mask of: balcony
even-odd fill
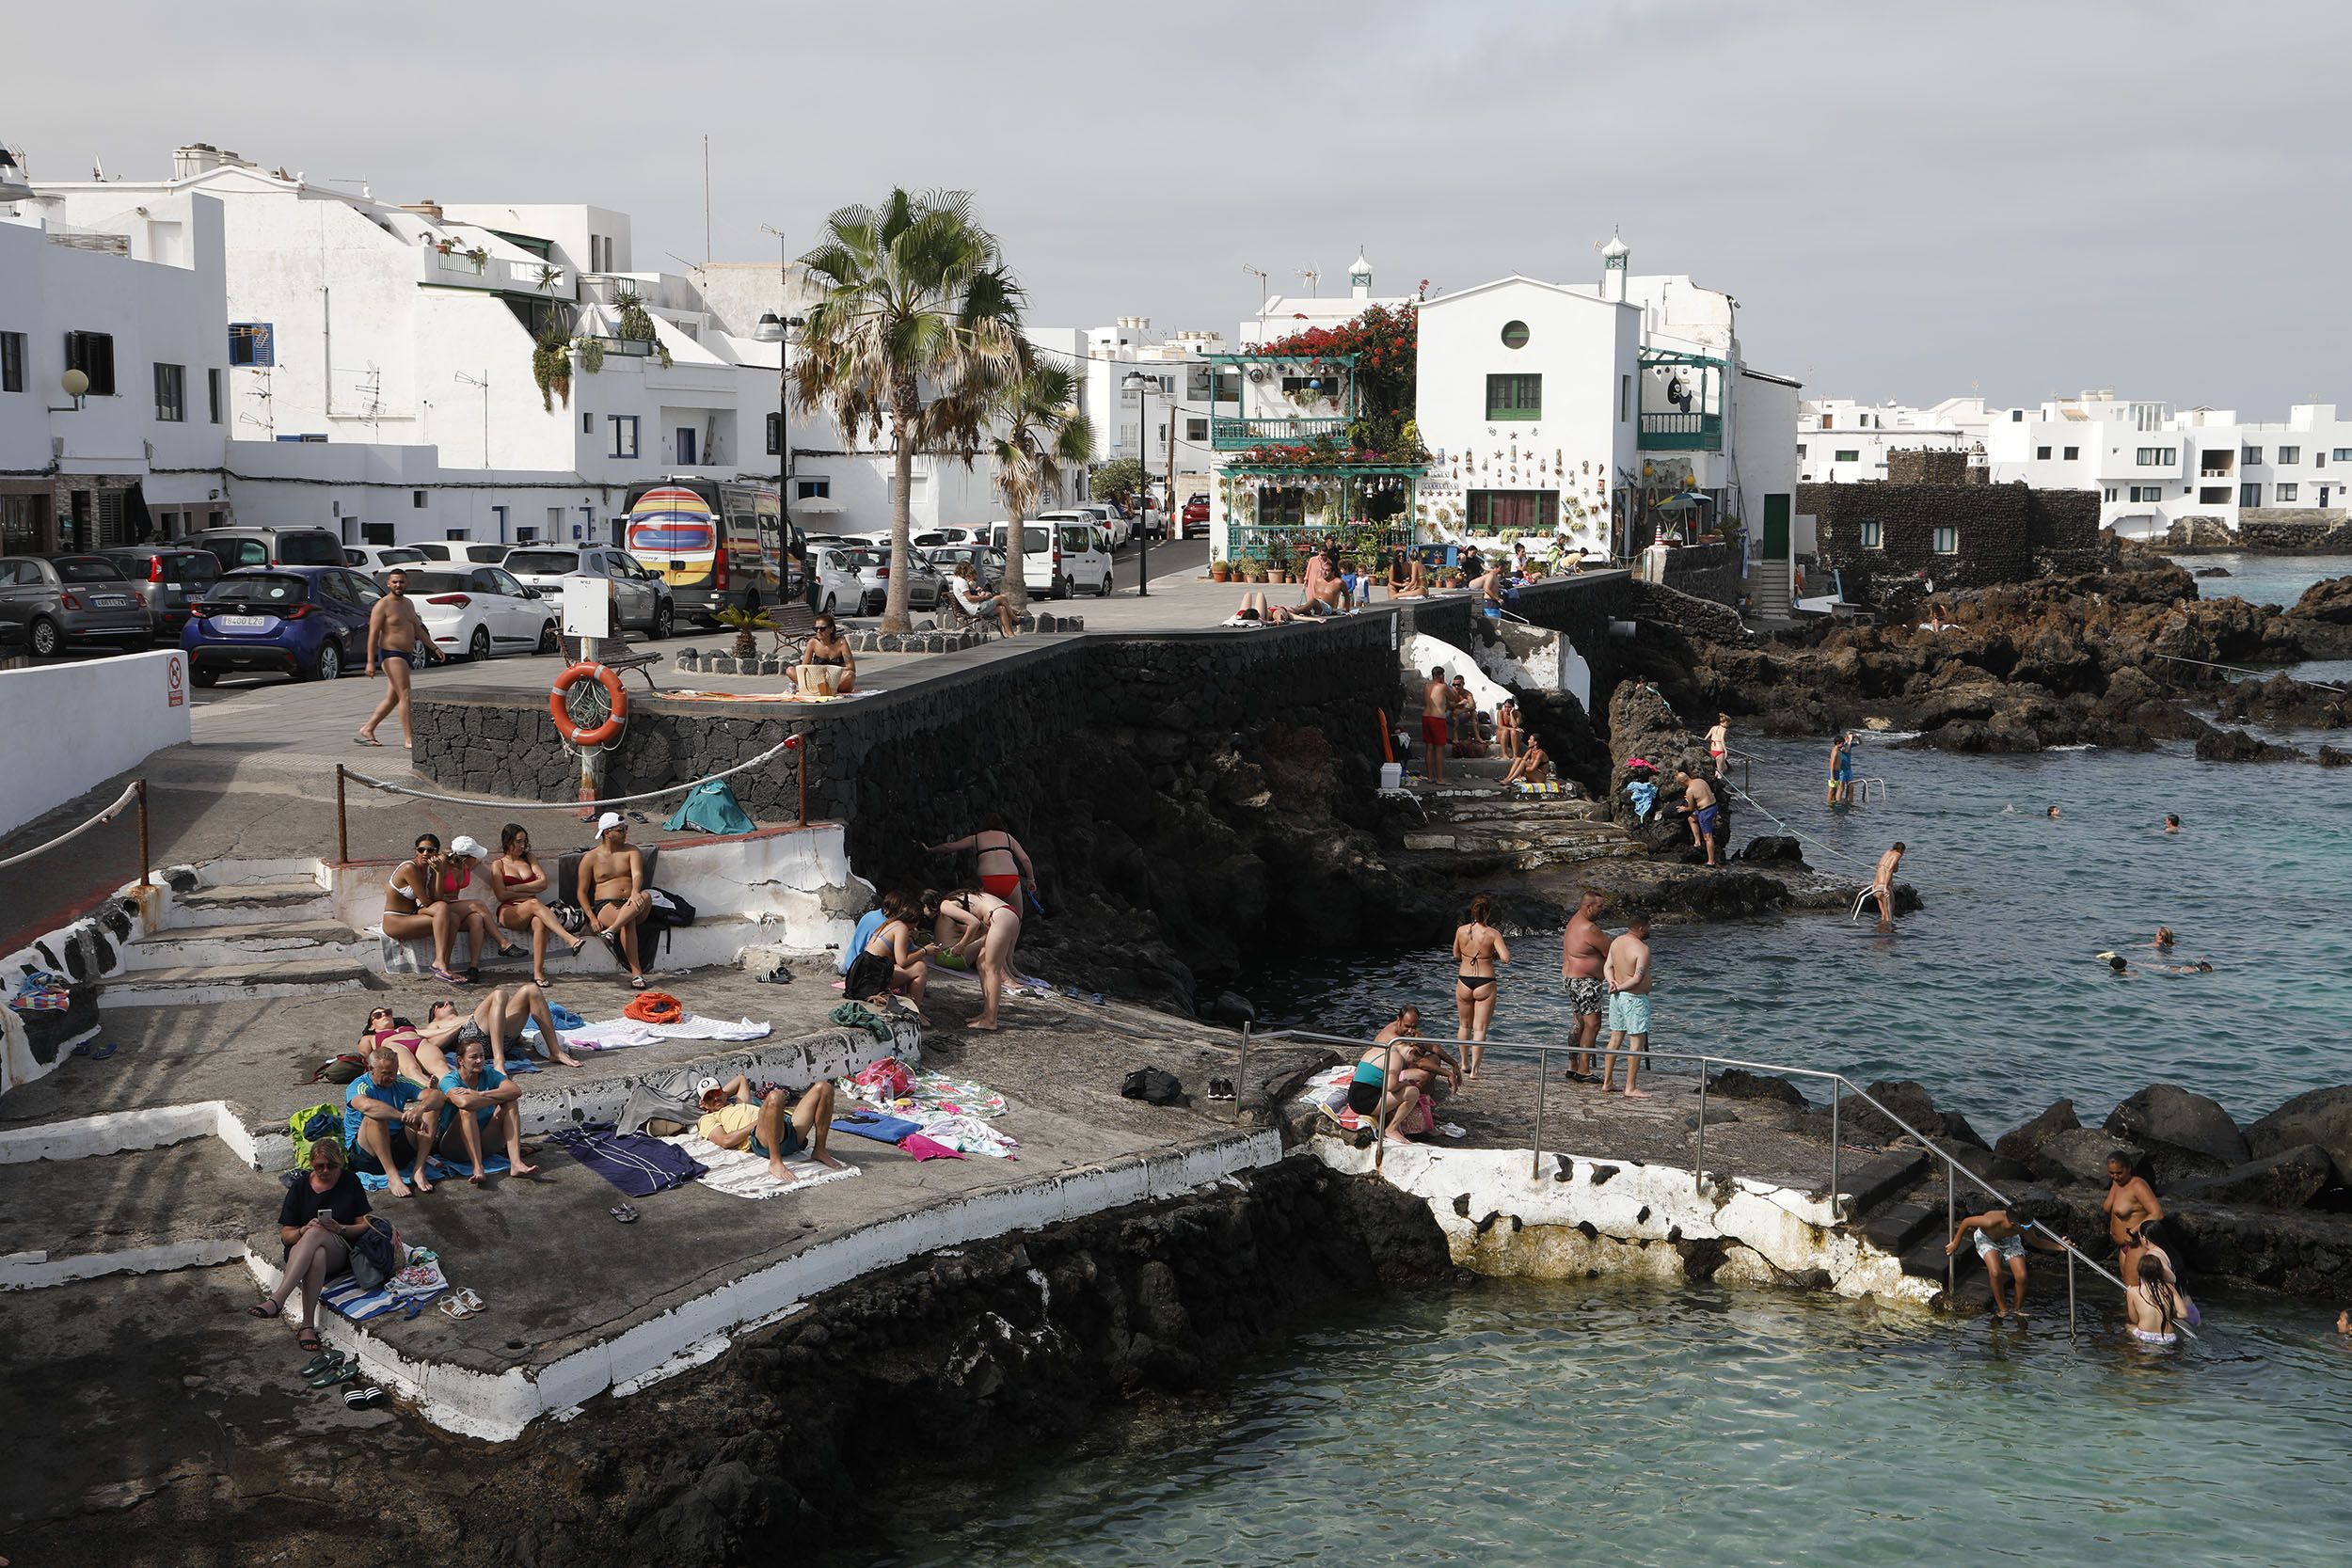
[[[1350,422],[1345,417],[1296,418],[1245,418],[1219,414],[1211,418],[1211,445],[1219,451],[1246,451],[1263,445],[1305,445],[1320,439],[1342,439]]]
[[[1639,448],[1645,451],[1721,451],[1723,444],[1721,414],[1669,412],[1644,412],[1640,417]]]
[[[525,293],[569,301],[575,296],[575,279],[571,274],[534,260],[527,261],[489,255],[479,264],[463,249],[453,249],[446,253],[427,245],[421,252],[421,281],[426,285],[478,289],[494,292]],[[543,280],[542,272],[551,273],[551,282]]]

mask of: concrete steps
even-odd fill
[[[297,996],[365,989],[371,971],[358,958],[267,952],[232,961],[126,970],[99,983],[99,1007],[180,1005]]]
[[[328,914],[327,893],[316,880],[284,879],[203,886],[176,895],[173,925],[197,926],[262,925],[320,918]]]
[[[743,947],[776,939],[779,928],[741,917],[701,918],[694,925],[657,935],[641,931],[641,954],[645,973],[735,964]],[[388,976],[429,974],[433,959],[430,941],[396,942],[372,930],[362,937],[370,967]],[[627,973],[601,938],[592,937],[576,957],[551,939],[546,959],[550,980],[564,974],[617,974]],[[530,977],[528,937],[509,932],[518,946],[514,956],[501,958],[494,949],[479,964],[485,985]]]
[[[122,956],[129,971],[209,967],[294,956],[346,958],[362,962],[369,948],[355,929],[340,921],[325,918],[203,926],[167,927],[129,945]]]

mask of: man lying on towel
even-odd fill
[[[783,1183],[797,1180],[797,1173],[785,1164],[786,1157],[805,1149],[811,1159],[831,1169],[847,1168],[826,1149],[834,1094],[832,1083],[820,1080],[792,1102],[783,1089],[771,1089],[763,1097],[756,1097],[747,1078],[739,1074],[723,1085],[715,1078],[703,1078],[697,1085],[697,1101],[703,1113],[696,1127],[700,1136],[722,1148],[747,1151],[767,1160],[771,1176]]]

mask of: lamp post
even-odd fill
[[[777,394],[776,454],[779,462],[780,551],[786,558],[783,569],[788,578],[793,527],[789,442],[788,437],[789,373],[788,355],[791,331],[804,325],[804,318],[780,314],[780,310],[764,311],[753,334],[756,341],[777,342],[779,351],[779,375]],[[780,308],[787,309],[790,295],[788,240],[780,229],[762,223],[762,230],[778,238],[780,248]]]
[[[1124,378],[1122,388],[1136,394],[1138,409],[1138,436],[1137,456],[1138,469],[1148,482],[1148,389],[1152,384],[1152,379],[1139,372],[1130,372]],[[1149,526],[1139,526],[1136,536],[1139,543],[1139,567],[1138,596],[1149,596]]]

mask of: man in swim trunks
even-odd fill
[[[652,906],[644,885],[644,859],[641,851],[627,843],[628,824],[619,813],[607,811],[597,822],[597,846],[581,858],[578,876],[578,899],[590,915],[591,928],[616,943],[628,970],[632,988],[643,990],[648,983],[642,970],[640,932]]]
[[[2029,1243],[2046,1251],[2058,1252],[2064,1248],[2037,1231],[2033,1222],[1998,1207],[1962,1219],[1944,1249],[1947,1257],[1956,1252],[1963,1238],[1973,1237],[1975,1247],[1985,1266],[1992,1293],[1992,1314],[1995,1319],[2025,1318],[2024,1298],[2026,1277],[2026,1248]],[[2009,1288],[2005,1300],[2004,1269]]]
[[[1852,792],[1851,778],[1851,749],[1855,743],[1855,736],[1851,732],[1839,735],[1834,742],[1829,760],[1829,776],[1826,804],[1851,804]]]
[[[1877,865],[1871,894],[1879,907],[1881,928],[1891,927],[1893,917],[1893,895],[1894,878],[1906,850],[1906,844],[1898,840],[1882,857]]]
[[[785,1164],[786,1158],[805,1148],[811,1160],[833,1170],[847,1168],[826,1150],[835,1090],[830,1082],[819,1077],[796,1101],[783,1088],[772,1088],[756,1097],[746,1077],[739,1074],[723,1086],[713,1077],[699,1081],[697,1100],[703,1113],[696,1130],[704,1139],[723,1148],[746,1150],[768,1161],[770,1176],[780,1182],[794,1182],[800,1175]]]
[[[1608,1008],[1603,971],[1611,944],[1611,936],[1597,921],[1606,900],[1599,893],[1585,889],[1564,934],[1561,974],[1571,1002],[1574,1020],[1576,1052],[1566,1075],[1573,1082],[1594,1082],[1591,1054]]]
[[[364,673],[372,678],[381,664],[388,683],[388,689],[354,738],[358,744],[381,745],[374,733],[379,724],[397,708],[405,744],[413,747],[410,682],[416,659],[431,655],[431,640],[411,600],[405,594],[405,574],[396,569],[386,577],[386,592],[370,611]]]
[[[1627,931],[1610,943],[1602,975],[1611,990],[1609,1008],[1610,1053],[1604,1060],[1598,1087],[1605,1093],[1610,1089],[1617,1057],[1614,1053],[1626,1050],[1627,1079],[1624,1093],[1628,1098],[1646,1098],[1648,1094],[1636,1088],[1639,1064],[1647,1048],[1650,1021],[1649,993],[1652,986],[1651,953],[1646,940],[1651,921],[1645,911],[1630,912]]]
[[[1422,693],[1422,736],[1424,753],[1423,771],[1429,782],[1442,783],[1444,779],[1444,760],[1450,738],[1454,696],[1441,667],[1432,667]]]
[[[1677,770],[1676,782],[1682,786],[1684,799],[1683,811],[1689,816],[1694,847],[1704,847],[1707,865],[1711,868],[1718,866],[1717,847],[1722,812],[1715,792],[1706,780],[1694,778],[1686,771]]]

